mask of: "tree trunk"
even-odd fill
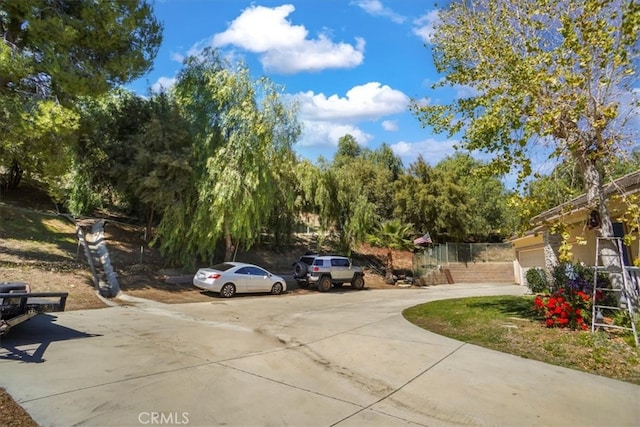
[[[154,208],[153,204],[150,204],[147,208],[147,221],[145,235],[145,242],[147,242],[151,239],[151,235],[153,219],[155,211]]]
[[[604,191],[602,177],[598,170],[594,161],[588,160],[582,162],[585,183],[587,195],[587,204],[588,210],[596,210],[599,212],[601,221],[600,227],[596,229],[597,237],[609,238],[613,237],[613,227],[607,203],[607,198]],[[623,288],[622,267],[618,251],[618,247],[612,239],[600,240],[599,254],[596,254],[595,264],[602,266],[607,271],[613,289],[619,290]],[[616,291],[616,296],[620,297],[620,293]]]
[[[386,272],[385,277],[387,282],[389,283],[393,283],[393,257],[392,250],[388,249],[386,261]]]
[[[8,173],[7,186],[8,189],[13,190],[17,189],[22,177],[24,171],[21,168],[17,160],[14,159]]]
[[[234,247],[232,239],[229,228],[227,223],[226,222],[224,226],[225,242],[225,254],[224,261],[232,261],[233,259],[234,251]]]

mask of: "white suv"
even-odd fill
[[[340,287],[348,281],[354,289],[363,289],[365,285],[364,278],[364,272],[360,267],[354,266],[349,258],[340,256],[319,256],[314,259],[307,275],[307,280],[309,284],[316,284],[317,289],[321,292],[325,292],[330,290],[331,286]]]

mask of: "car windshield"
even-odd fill
[[[220,271],[225,271],[234,267],[232,264],[226,263],[222,263],[215,265],[210,269],[212,269]]]

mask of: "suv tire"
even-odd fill
[[[305,277],[308,271],[308,265],[301,261],[297,261],[294,267],[294,277],[299,278]]]
[[[360,290],[363,289],[365,284],[363,276],[359,275],[358,275],[354,277],[351,283],[351,286],[356,289]]]
[[[330,290],[332,285],[332,283],[331,278],[327,276],[324,276],[318,281],[317,286],[318,291],[322,292],[326,292]]]

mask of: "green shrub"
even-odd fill
[[[553,292],[569,287],[577,288],[576,287],[579,282],[581,289],[588,293],[592,292],[593,278],[593,270],[585,265],[578,263],[561,263],[556,265],[551,272],[552,280],[552,285],[549,289]]]
[[[544,292],[548,290],[548,285],[546,275],[543,269],[539,268],[532,268],[526,271],[526,279],[527,285],[531,292],[535,294]]]
[[[95,209],[102,207],[102,202],[99,194],[94,191],[89,183],[89,180],[85,178],[80,174],[76,174],[72,183],[67,203],[67,207],[74,216],[79,216],[88,214]]]

